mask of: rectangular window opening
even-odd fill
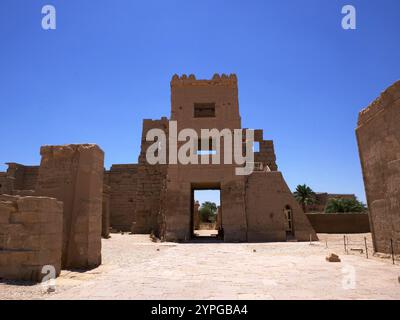
[[[194,117],[197,118],[206,118],[215,117],[215,103],[194,103]]]
[[[217,154],[215,143],[211,137],[208,142],[208,144],[206,140],[204,141],[200,139],[198,139],[197,146],[196,151],[197,149],[197,155],[213,155]],[[208,146],[205,148],[203,148],[203,144]]]
[[[254,141],[253,144],[253,152],[260,152],[260,143],[256,141]]]

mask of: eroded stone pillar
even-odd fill
[[[36,190],[36,194],[48,196],[56,198],[64,203],[63,222],[63,239],[62,268],[90,268],[98,266],[101,262],[102,203],[103,187],[104,153],[96,144],[72,144],[59,146],[42,146],[41,151],[41,162]]]

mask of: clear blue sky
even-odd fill
[[[246,1],[242,0],[165,1],[99,0],[94,1],[66,0],[0,0],[0,97],[1,119],[0,162],[16,161],[25,164],[39,164],[39,147],[44,144],[92,142],[99,144],[106,153],[106,165],[136,162],[139,151],[142,119],[169,116],[170,108],[169,80],[174,73],[194,73],[199,78],[209,78],[215,73],[237,73],[239,81],[239,99],[243,126],[264,129],[265,138],[274,140],[278,164],[292,190],[297,184],[306,183],[316,191],[351,193],[365,199],[354,131],[359,111],[378,96],[380,92],[400,77],[400,0],[329,1],[315,0]],[[44,31],[41,27],[41,7],[46,4],[54,4],[57,10],[57,31]],[[341,25],[341,7],[350,3],[357,8],[357,30],[342,30]]]

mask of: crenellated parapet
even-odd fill
[[[171,82],[171,86],[179,86],[194,85],[198,86],[205,85],[216,85],[216,86],[220,85],[237,86],[237,78],[236,74],[230,74],[228,75],[223,73],[221,74],[217,73],[213,75],[212,79],[196,79],[196,77],[193,73],[189,75],[183,74],[180,76],[176,74],[172,76]]]

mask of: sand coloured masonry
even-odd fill
[[[400,81],[397,81],[380,95],[371,105],[360,112],[356,131],[366,193],[369,210],[370,222],[375,251],[391,254],[391,241],[396,253],[400,248]]]
[[[199,224],[198,210],[199,204],[194,201],[194,191],[207,189],[220,190],[221,198],[216,225],[221,239],[227,242],[303,241],[318,240],[315,231],[288,187],[277,165],[273,141],[264,139],[262,130],[255,130],[255,140],[260,149],[254,153],[255,171],[247,176],[235,175],[235,164],[205,164],[148,164],[145,153],[153,141],[146,141],[146,134],[153,128],[161,129],[168,136],[169,121],[177,121],[178,129],[191,128],[200,136],[201,129],[242,129],[238,100],[238,87],[236,75],[215,75],[209,80],[197,80],[194,75],[173,76],[171,83],[171,115],[157,120],[144,119],[138,164],[117,164],[104,171],[104,153],[96,144],[76,144],[57,146],[43,146],[40,151],[42,157],[40,166],[27,166],[8,162],[8,171],[0,173],[0,278],[38,280],[42,279],[41,267],[49,264],[54,266],[58,275],[61,269],[87,269],[101,265],[101,236],[108,238],[110,228],[136,233],[152,233],[165,241],[186,241],[192,239]],[[360,113],[357,131],[359,149],[370,214],[370,221],[375,250],[381,252],[390,252],[390,239],[398,244],[400,233],[400,141],[400,81],[389,88],[369,107]],[[322,208],[327,199],[336,195],[321,194],[318,206]],[[215,145],[212,140],[209,149],[196,151],[215,151]],[[221,150],[225,149],[222,140]]]

